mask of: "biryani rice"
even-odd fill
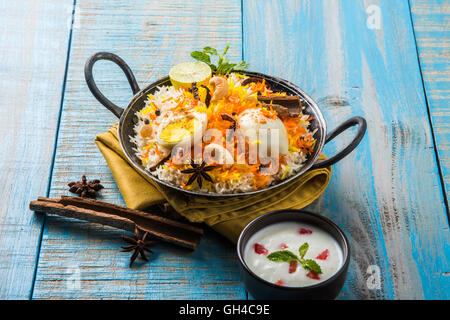
[[[148,95],[144,108],[136,113],[138,120],[134,128],[134,135],[130,136],[130,140],[135,146],[134,150],[137,157],[141,159],[145,170],[160,180],[164,182],[186,190],[198,191],[204,193],[211,193],[224,194],[248,192],[264,188],[295,175],[303,166],[315,143],[314,137],[315,131],[309,131],[311,117],[306,114],[302,114],[294,120],[288,119],[282,122],[288,127],[289,141],[289,154],[283,157],[278,172],[268,176],[263,176],[250,165],[242,165],[234,164],[230,167],[221,166],[207,173],[212,177],[214,183],[204,182],[201,189],[197,183],[186,185],[190,175],[182,174],[181,170],[191,167],[187,164],[176,165],[169,160],[154,168],[162,159],[170,154],[171,150],[159,145],[155,135],[144,138],[140,133],[145,124],[157,120],[154,115],[156,110],[163,114],[177,108],[180,101],[190,94],[185,89],[176,89],[172,86],[161,86],[156,88],[155,93]],[[265,94],[274,94],[265,83],[253,84],[241,87],[240,82],[247,77],[233,72],[228,78],[228,83],[230,87],[230,93],[227,101],[235,101],[242,100],[243,95],[256,96],[256,90]],[[305,142],[306,150],[299,149],[293,145],[298,143],[299,139]],[[291,136],[291,132],[298,132],[296,137]],[[206,112],[212,112],[210,107]]]

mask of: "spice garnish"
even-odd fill
[[[232,116],[226,113],[222,113],[221,116],[222,119],[226,121],[232,122],[233,123],[233,127],[237,126],[236,125],[236,121],[237,122],[235,118]]]
[[[280,286],[284,286],[285,284],[283,280],[278,280],[275,284]]]
[[[228,128],[229,130],[227,138],[226,136],[227,141],[229,141],[233,134],[236,129],[237,125],[237,121],[236,118],[226,113],[222,113],[221,116],[222,119],[226,121],[232,122],[232,125]]]
[[[98,191],[104,188],[100,183],[100,180],[96,179],[91,181],[87,181],[87,179],[85,175],[82,176],[82,181],[76,182],[71,182],[67,185],[70,187],[69,191],[76,194],[80,195],[82,197],[86,197],[88,196],[94,198],[97,196],[97,191]]]
[[[322,272],[320,265],[317,264],[315,260],[311,259],[304,259],[304,257],[309,248],[309,244],[306,242],[299,247],[299,252],[300,258],[292,252],[288,250],[277,251],[273,252],[266,257],[273,262],[286,262],[290,263],[297,260],[300,264],[305,270],[314,272],[316,274],[321,274]],[[293,268],[291,265],[290,267],[291,271]]]
[[[204,85],[200,85],[206,90],[206,93],[205,104],[207,108],[209,107],[211,99],[212,95],[211,97],[210,89],[206,86]]]
[[[316,259],[321,260],[326,260],[329,256],[329,251],[330,250],[326,249],[324,251],[317,256],[316,255]]]
[[[212,170],[218,166],[213,165],[207,166],[206,167],[206,162],[203,161],[200,165],[195,163],[192,159],[191,160],[190,164],[192,168],[181,170],[181,173],[189,174],[193,173],[186,184],[186,185],[190,185],[191,184],[196,180],[200,188],[202,187],[202,179],[204,179],[212,183],[213,181],[210,175],[206,172]]]
[[[272,108],[278,114],[276,115],[280,117],[283,116],[292,116],[292,113],[290,113],[288,108],[277,104],[269,104],[262,102],[261,105],[266,108],[268,109]]]
[[[288,96],[272,95],[267,96],[258,96],[258,101],[272,106],[277,112],[281,116],[286,115],[290,117],[296,117],[300,115],[302,109],[302,105],[301,100],[299,96]]]
[[[196,82],[193,82],[192,84],[192,88],[188,91],[192,92],[193,95],[196,100],[199,100],[198,89]]]
[[[256,83],[261,82],[264,80],[261,78],[254,77],[250,77],[246,79],[241,82],[241,85],[244,86],[245,86],[251,83]]]
[[[121,236],[124,241],[130,244],[129,246],[123,246],[121,252],[130,252],[134,250],[134,252],[131,257],[129,267],[131,267],[134,262],[140,253],[141,258],[148,262],[149,260],[145,254],[145,250],[150,253],[154,252],[147,247],[158,242],[157,240],[146,241],[147,235],[148,237],[148,232],[145,232],[141,238],[139,229],[136,226],[134,233],[134,239],[130,237],[123,235]]]
[[[178,246],[194,250],[198,247],[203,233],[202,229],[195,226],[170,219],[146,212],[141,211],[128,208],[114,204],[87,198],[68,196],[63,196],[59,199],[55,199],[40,197],[35,201],[30,202],[29,207],[32,211],[41,212],[101,224],[131,232],[135,230],[136,226],[142,231],[148,232],[153,237],[161,241],[167,242]]]
[[[163,164],[171,158],[171,153],[169,153],[166,157],[162,158],[158,163],[149,169],[151,171],[155,171],[159,166]]]
[[[254,249],[255,253],[260,254],[266,255],[268,254],[268,250],[262,245],[258,243],[255,243],[254,245]]]
[[[299,229],[299,234],[308,234],[308,235],[313,233],[314,232],[310,229],[306,228],[304,228],[303,227]]]

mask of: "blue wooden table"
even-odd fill
[[[160,244],[150,264],[138,263],[134,269],[128,268],[129,255],[119,252],[122,232],[98,225],[49,216],[36,215],[28,209],[28,202],[40,196],[56,197],[68,194],[67,182],[79,179],[82,174],[103,180],[103,200],[119,204],[123,202],[109,170],[93,141],[95,135],[107,130],[117,120],[92,97],[84,81],[83,69],[86,59],[98,50],[118,53],[129,63],[142,87],[168,73],[171,66],[189,59],[190,51],[209,45],[220,48],[230,42],[230,58],[248,60],[252,70],[273,74],[294,82],[318,101],[331,128],[353,115],[363,115],[368,121],[368,132],[358,149],[335,166],[329,187],[310,208],[332,219],[343,228],[351,241],[352,259],[347,281],[338,299],[450,299],[450,236],[448,220],[448,192],[450,188],[450,4],[448,0],[270,0],[161,1],[151,0],[0,0],[0,247],[0,298],[5,299],[130,299],[250,299],[240,280],[234,245],[209,229],[197,251],[191,252]],[[121,70],[109,62],[101,62],[94,69],[99,88],[112,100],[124,107],[132,96]],[[347,134],[325,148],[329,155],[342,147],[351,138]]]

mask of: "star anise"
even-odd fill
[[[157,240],[146,241],[147,235],[148,237],[148,232],[145,232],[141,238],[139,229],[136,226],[134,233],[134,238],[129,237],[122,234],[122,239],[126,242],[130,244],[129,246],[123,246],[121,252],[129,252],[134,251],[130,259],[129,267],[132,267],[132,265],[138,256],[140,255],[142,259],[148,262],[149,260],[146,255],[145,251],[152,253],[154,252],[147,247],[158,242]]]
[[[189,174],[192,173],[192,174],[188,181],[186,185],[190,185],[191,184],[196,180],[197,180],[198,185],[201,189],[202,185],[202,179],[204,179],[210,182],[214,182],[213,181],[211,177],[207,172],[212,170],[218,166],[211,165],[206,167],[206,162],[203,161],[201,164],[196,164],[191,158],[191,160],[190,164],[192,168],[181,170],[181,173]]]
[[[87,179],[85,175],[82,176],[82,181],[76,182],[71,182],[67,185],[70,187],[69,191],[76,194],[80,195],[82,197],[89,197],[87,196],[94,198],[97,196],[97,191],[98,191],[104,188],[100,183],[100,180],[96,179],[91,181],[87,181]]]

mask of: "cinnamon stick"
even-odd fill
[[[154,171],[161,165],[167,161],[171,157],[171,153],[170,152],[167,156],[160,160],[157,164],[150,168],[150,171]]]
[[[283,106],[276,104],[268,104],[263,102],[262,105],[263,107],[267,107],[267,108],[271,107],[276,111],[278,116],[292,116],[292,115],[289,110],[289,109]]]
[[[258,100],[263,103],[272,104],[272,106],[278,113],[277,106],[287,108],[288,112],[288,116],[296,117],[301,114],[302,107],[301,100],[299,96],[283,96],[272,95],[268,96],[258,96]],[[281,110],[283,113],[287,110]]]
[[[254,77],[250,77],[246,79],[241,82],[241,85],[244,86],[245,86],[251,83],[256,83],[261,82],[264,80],[261,78]]]
[[[30,201],[30,210],[58,215],[101,224],[132,232],[134,231],[135,226],[142,230],[159,239],[177,245],[194,250],[199,244],[203,231],[202,229],[191,225],[144,212],[96,200],[77,197],[72,197],[64,196],[59,199],[52,199],[41,197],[36,201]]]

